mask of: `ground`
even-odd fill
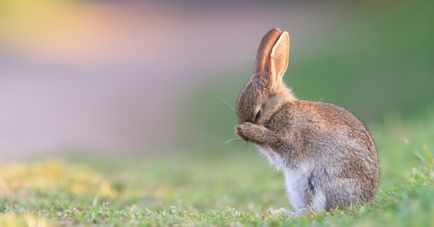
[[[282,207],[289,208],[285,194],[282,175],[275,170],[251,147],[247,145],[242,149],[227,148],[217,152],[204,150],[168,152],[130,157],[120,157],[67,155],[16,162],[5,162],[0,165],[0,226],[8,226],[40,224],[39,226],[62,225],[99,225],[104,226],[147,225],[269,225],[294,224],[298,225],[365,226],[377,225],[388,226],[434,226],[434,191],[433,187],[434,179],[433,159],[434,145],[434,113],[423,120],[402,122],[396,117],[391,116],[387,123],[371,130],[377,143],[381,164],[381,177],[379,190],[373,202],[368,204],[337,210],[331,213],[309,213],[299,217],[290,217],[282,215],[275,215],[271,212]]]

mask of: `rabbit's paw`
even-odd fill
[[[284,208],[276,209],[269,208],[271,209],[268,210],[271,215],[286,216],[290,216],[295,215],[295,212],[290,211]]]
[[[294,211],[291,211],[284,208],[276,209],[269,208],[269,212],[271,215],[286,216],[291,216],[295,217],[300,216],[306,213],[308,211],[305,208]]]
[[[271,139],[272,136],[269,130],[263,126],[254,124],[249,122],[248,122],[235,126],[236,132],[236,134],[241,138],[246,141],[255,143],[260,144],[264,144],[269,142],[272,138]]]

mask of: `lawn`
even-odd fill
[[[197,148],[193,151],[166,152],[124,157],[117,156],[53,155],[49,158],[41,158],[11,163],[6,161],[0,165],[0,226],[10,226],[30,224],[53,225],[99,225],[103,226],[146,225],[275,225],[287,224],[294,225],[368,226],[372,225],[391,226],[433,226],[434,222],[434,163],[433,159],[434,147],[434,112],[430,111],[425,118],[415,121],[401,121],[397,116],[388,116],[388,121],[371,130],[376,140],[381,163],[381,173],[380,188],[375,199],[372,203],[333,212],[311,213],[297,217],[273,215],[271,211],[283,207],[289,208],[284,191],[283,179],[280,173],[275,170],[256,152],[255,148],[242,142],[234,142],[224,146],[218,151]]]

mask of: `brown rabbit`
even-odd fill
[[[376,191],[378,178],[379,167],[375,145],[364,125],[351,113],[340,107],[327,103],[300,100],[295,97],[282,80],[288,65],[290,42],[288,33],[277,28],[273,28],[263,37],[258,50],[256,66],[256,70],[240,94],[237,105],[237,113],[239,120],[239,124],[236,128],[236,133],[244,140],[258,145],[262,153],[280,170],[284,173],[289,201],[298,213],[310,210],[318,211],[323,210],[331,211],[338,207],[371,201]]]

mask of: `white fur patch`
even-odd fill
[[[305,201],[305,192],[307,185],[307,181],[308,175],[311,169],[308,164],[302,164],[296,169],[285,168],[284,171],[286,187],[287,192],[289,200],[293,207],[297,210],[308,207]]]
[[[315,195],[312,202],[312,208],[316,211],[320,211],[324,209],[326,204],[326,198],[324,193],[320,190],[318,190]]]
[[[268,159],[270,163],[276,167],[276,169],[281,170],[283,170],[285,167],[284,163],[282,159],[279,154],[271,150],[271,148],[259,146],[259,149],[261,153],[262,154]]]
[[[282,170],[284,174],[285,178],[285,182],[288,198],[292,206],[297,210],[302,210],[308,206],[305,201],[305,193],[308,186],[308,177],[311,172],[313,167],[308,163],[304,163],[300,164],[298,168],[292,169],[286,167],[280,155],[267,147],[258,147],[263,155],[266,156],[270,163],[274,165],[278,170]],[[314,210],[319,211],[324,209],[326,202],[326,198],[324,194],[321,190],[318,190],[314,197],[311,205]]]

